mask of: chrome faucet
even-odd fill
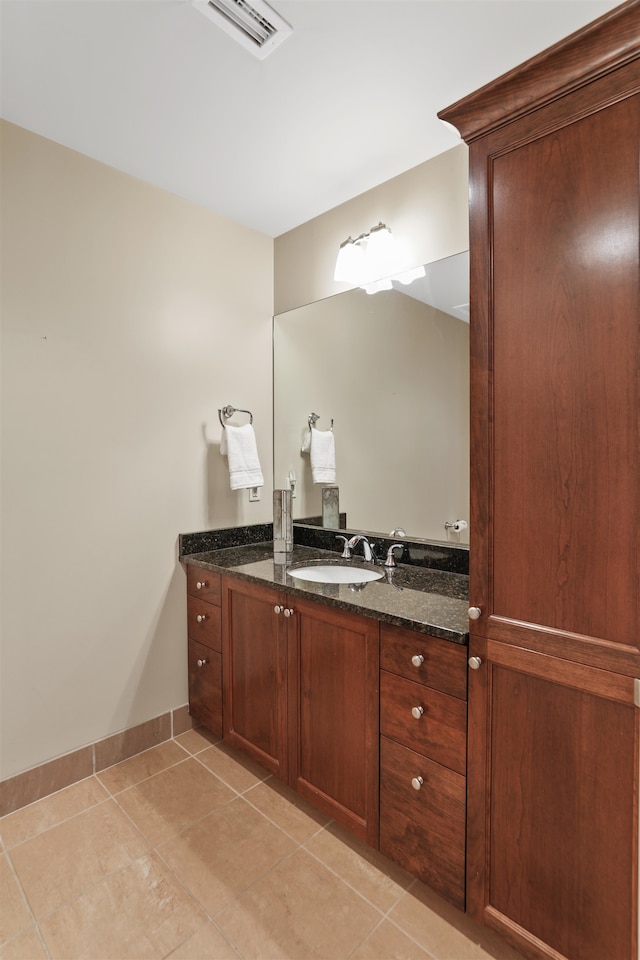
[[[397,549],[404,551],[404,545],[397,543],[390,546],[387,552],[387,555],[384,564],[387,567],[396,567],[396,562],[394,554],[394,550]]]
[[[372,549],[374,545],[370,544],[366,536],[358,534],[352,537],[346,544],[350,551],[356,547],[358,543],[362,542],[363,546],[364,556],[365,561],[375,563],[376,559]]]

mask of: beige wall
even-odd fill
[[[349,236],[355,238],[382,220],[405,247],[408,267],[427,263],[468,250],[468,149],[464,143],[368,191],[275,239],[275,314],[280,313],[346,290],[349,286],[332,280],[339,244]]]
[[[179,532],[271,520],[271,318],[273,297],[273,240],[11,125],[2,124],[2,730],[1,779],[187,702],[184,575],[175,558]],[[219,455],[218,407],[227,403],[251,409],[266,483],[261,502],[249,504],[247,494],[230,492],[225,460]]]

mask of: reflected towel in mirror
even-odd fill
[[[222,432],[220,447],[221,455],[227,455],[231,489],[235,490],[263,486],[264,480],[258,456],[256,440],[254,430],[251,424],[240,426],[226,425]]]
[[[312,426],[310,430],[311,436],[310,453],[313,483],[335,483],[336,477],[335,446],[333,430],[320,431]]]

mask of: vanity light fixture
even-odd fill
[[[405,284],[411,283],[417,276],[424,276],[424,267],[398,272],[400,264],[400,256],[397,244],[389,228],[380,222],[367,233],[359,235],[354,241],[350,236],[340,244],[334,275],[334,280],[359,286],[369,294],[392,289],[392,281],[396,279]]]

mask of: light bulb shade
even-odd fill
[[[334,280],[339,282],[358,283],[364,269],[364,251],[358,242],[349,237],[340,246],[336,263],[334,275]]]
[[[380,222],[377,227],[373,227],[369,234],[366,253],[367,261],[367,279],[375,281],[382,277],[389,277],[397,268],[398,252],[396,242],[390,230]]]

